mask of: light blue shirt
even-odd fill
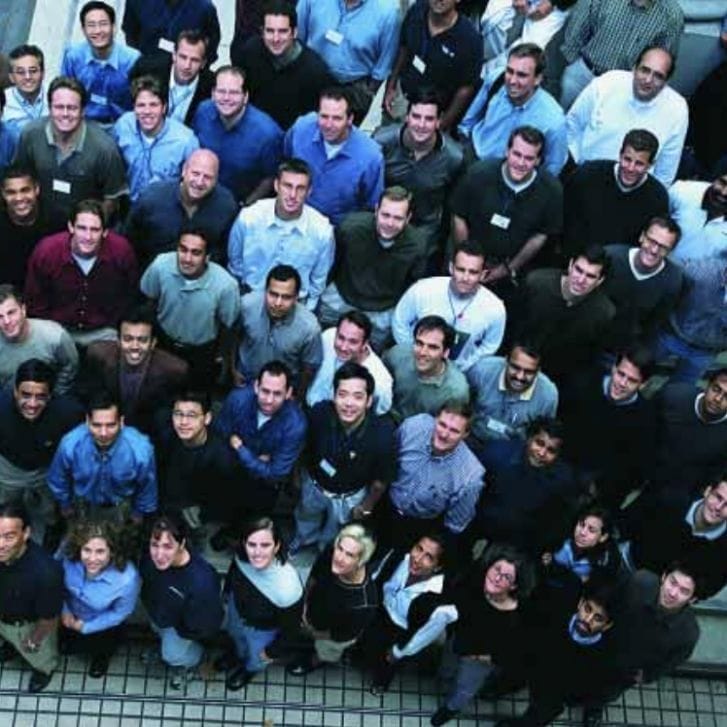
[[[100,59],[94,56],[92,48],[88,41],[84,40],[68,47],[65,51],[62,61],[60,75],[74,78],[82,84],[88,93],[88,102],[84,111],[85,117],[103,124],[111,124],[133,106],[130,88],[129,73],[140,56],[140,52],[117,41],[113,43],[112,49],[108,58]]]
[[[555,176],[559,174],[567,159],[568,151],[565,115],[560,105],[548,92],[540,88],[524,104],[517,106],[512,104],[503,85],[492,98],[487,108],[485,117],[481,119],[481,113],[486,101],[489,89],[489,84],[483,84],[472,102],[459,126],[460,131],[471,138],[477,157],[481,159],[492,157],[502,158],[506,154],[508,138],[513,130],[524,125],[530,125],[538,129],[544,134],[546,141],[543,163],[545,168]]]
[[[47,102],[47,89],[42,84],[38,94],[34,102],[27,101],[17,89],[16,87],[12,87],[5,89],[6,104],[2,116],[4,122],[20,130],[29,122],[48,115],[49,109]]]
[[[126,165],[131,200],[136,201],[144,189],[154,182],[180,179],[183,163],[195,150],[199,149],[199,143],[193,132],[183,124],[173,119],[165,119],[162,128],[156,136],[150,139],[142,134],[134,112],[130,111],[124,114],[113,126],[111,134],[118,146]]]
[[[298,39],[320,55],[339,82],[347,83],[364,78],[372,78],[382,82],[389,76],[398,50],[401,19],[398,0],[362,0],[353,7],[347,7],[344,0],[297,0]]]
[[[80,562],[63,557],[62,562],[64,573],[64,598],[63,613],[69,613],[83,622],[81,634],[95,633],[115,627],[124,622],[134,611],[141,585],[141,581],[138,571],[130,561],[122,572],[112,565],[108,566],[95,577],[91,578],[87,577],[84,565]]]
[[[311,207],[305,205],[299,219],[283,221],[275,215],[275,199],[264,199],[242,210],[230,232],[228,248],[228,269],[232,275],[255,291],[264,290],[267,274],[276,264],[289,264],[297,270],[301,278],[301,287],[299,298],[310,311],[314,310],[327,281],[328,275],[334,260],[335,246],[332,227],[327,218]]]

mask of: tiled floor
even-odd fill
[[[114,658],[105,680],[87,679],[84,660],[69,656],[44,693],[33,697],[23,691],[29,675],[16,659],[0,669],[0,726],[7,727],[148,727],[243,725],[271,727],[311,725],[320,727],[418,727],[429,724],[429,717],[437,705],[437,683],[410,670],[398,677],[389,693],[380,698],[368,694],[358,670],[347,667],[333,667],[310,674],[305,680],[287,676],[278,666],[254,680],[244,692],[226,693],[223,680],[217,674],[207,681],[193,681],[181,692],[167,689],[162,665],[145,666],[139,659],[140,643],[125,645]],[[727,681],[675,678],[627,692],[621,701],[608,709],[608,724],[727,727]],[[452,725],[491,725],[494,715],[504,716],[523,709],[526,695],[522,693],[495,704],[482,701]],[[578,724],[579,710],[573,710],[572,721],[558,724]]]

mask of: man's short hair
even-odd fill
[[[209,253],[210,242],[209,238],[210,234],[208,230],[197,226],[190,225],[182,227],[177,241],[178,245],[183,236],[192,236],[197,237],[203,240],[205,244],[205,252]]]
[[[485,550],[482,556],[480,566],[483,577],[491,566],[500,560],[504,560],[513,565],[516,571],[515,587],[518,599],[526,599],[533,591],[537,582],[535,568],[529,557],[515,546],[503,543],[491,543]]]
[[[222,66],[215,71],[215,86],[220,76],[224,74],[230,74],[239,77],[242,82],[242,89],[245,90],[246,74],[242,68],[231,64],[227,64]]]
[[[340,382],[353,379],[362,379],[365,383],[366,393],[369,397],[373,396],[375,389],[375,382],[373,376],[367,368],[353,361],[349,361],[341,365],[336,371],[333,378],[333,392],[337,392]]]
[[[307,176],[310,181],[312,178],[312,174],[310,166],[307,162],[299,158],[289,158],[283,160],[278,166],[276,173],[276,177],[280,179],[283,173],[288,173],[301,174]]]
[[[654,369],[654,356],[652,350],[648,347],[639,343],[634,343],[616,354],[615,365],[617,366],[625,359],[638,369],[644,381],[648,380],[652,374]]]
[[[581,599],[596,602],[605,612],[610,623],[618,617],[623,597],[623,581],[616,576],[599,570],[594,570],[590,577],[582,586]]]
[[[674,247],[676,247],[682,236],[682,230],[679,224],[670,215],[655,215],[649,219],[642,229],[642,233],[646,233],[652,226],[657,226],[662,228],[675,235]]]
[[[651,44],[643,48],[636,60],[634,67],[637,68],[641,63],[646,54],[654,50],[658,50],[663,52],[669,56],[671,62],[669,70],[667,73],[667,79],[669,79],[673,74],[676,68],[675,57],[671,51],[659,44]]]
[[[49,392],[52,392],[55,383],[56,377],[55,371],[48,363],[37,358],[31,358],[22,362],[16,371],[14,381],[16,389],[21,383],[28,382],[42,383],[47,385]]]
[[[199,404],[205,414],[211,411],[212,404],[211,395],[206,391],[195,389],[181,389],[176,392],[172,399],[172,404],[175,405],[181,402],[189,402]]]
[[[727,365],[714,365],[707,368],[704,373],[704,377],[709,384],[716,379],[722,376],[727,376]]]
[[[96,216],[100,219],[103,230],[107,229],[107,223],[105,210],[101,202],[95,199],[84,199],[75,203],[71,210],[68,221],[72,224],[75,224],[77,217],[81,214],[91,214]]]
[[[119,400],[111,394],[108,390],[102,389],[98,389],[92,393],[87,402],[86,409],[87,416],[91,417],[94,411],[111,409],[115,408],[120,416],[121,412]]]
[[[85,108],[88,100],[88,95],[84,86],[74,78],[63,76],[58,76],[51,81],[47,93],[48,106],[52,106],[52,100],[54,93],[58,90],[64,89],[72,91],[79,95],[81,108]]]
[[[111,24],[115,24],[116,20],[116,13],[114,8],[110,5],[100,0],[91,0],[81,7],[79,16],[81,25],[84,25],[86,16],[90,12],[98,10],[105,12],[108,17]]]
[[[565,426],[561,420],[551,417],[541,416],[534,419],[527,424],[526,429],[526,438],[529,439],[537,434],[541,432],[554,439],[557,439],[563,442],[565,437]]]
[[[703,598],[707,585],[698,562],[699,555],[687,558],[674,560],[669,563],[661,575],[666,576],[676,571],[686,576],[692,580],[694,587],[693,598],[699,599]]]
[[[190,532],[189,528],[184,518],[178,513],[169,512],[159,514],[154,520],[151,525],[150,532],[150,540],[155,541],[160,539],[164,533],[168,533],[179,545],[184,544],[188,539]]]
[[[450,350],[454,344],[454,340],[455,334],[453,329],[441,316],[435,315],[428,315],[421,318],[416,324],[414,330],[414,337],[418,336],[421,332],[426,333],[433,331],[440,331],[443,336],[443,346],[445,350]]]
[[[369,342],[373,327],[372,323],[368,315],[360,311],[354,309],[343,314],[338,319],[336,327],[338,329],[343,321],[348,321],[363,331],[364,335],[364,342]]]
[[[512,344],[508,350],[507,359],[509,359],[515,349],[519,349],[529,357],[537,360],[539,366],[542,356],[542,350],[532,341],[524,339],[516,339]]]
[[[523,125],[513,129],[508,138],[507,147],[508,151],[512,146],[516,137],[520,138],[525,142],[533,146],[539,147],[538,156],[542,158],[545,152],[546,139],[543,133],[538,129],[533,126],[527,125]]]
[[[284,16],[289,19],[291,29],[296,29],[298,20],[296,7],[293,3],[286,0],[266,0],[263,4],[261,10],[261,15],[264,24],[264,18],[269,15]]]
[[[286,389],[292,386],[292,373],[289,367],[284,362],[277,360],[273,360],[264,364],[260,370],[257,377],[257,382],[260,384],[265,373],[275,377],[284,376],[286,380]]]
[[[658,139],[651,131],[644,129],[632,129],[624,135],[620,151],[622,154],[627,146],[638,152],[647,152],[649,156],[649,162],[653,162],[659,150],[659,143]]]
[[[22,291],[17,287],[11,284],[3,283],[0,286],[0,304],[11,298],[15,299],[19,305],[24,305],[24,299]]]
[[[0,518],[13,519],[17,519],[21,521],[23,530],[27,529],[30,525],[30,516],[28,511],[24,504],[18,500],[11,499],[0,504]]]
[[[572,257],[573,261],[579,258],[583,258],[592,265],[597,265],[601,266],[601,277],[606,278],[610,268],[610,259],[602,245],[595,243],[590,243],[580,252]]]
[[[461,400],[453,399],[449,399],[442,404],[437,411],[436,415],[437,417],[444,412],[460,416],[466,419],[468,423],[472,420],[474,414],[473,409],[470,403]]]
[[[437,107],[437,116],[441,116],[443,112],[443,103],[442,96],[436,88],[431,86],[422,86],[414,89],[412,93],[408,95],[408,105],[407,110],[409,113],[414,105],[433,105]]]
[[[279,282],[286,282],[292,279],[295,281],[295,291],[296,297],[299,292],[301,287],[301,278],[299,273],[293,266],[285,264],[276,264],[269,272],[266,277],[265,287],[266,291],[270,284],[271,280],[275,280]]]
[[[34,171],[33,171],[28,167],[15,164],[12,164],[6,168],[2,176],[2,181],[0,184],[4,184],[7,181],[13,179],[30,178],[34,185],[39,185],[38,179]]]
[[[340,86],[329,86],[322,90],[319,95],[319,110],[322,99],[328,99],[336,101],[344,101],[346,104],[346,116],[350,118],[353,114],[351,97],[348,91],[344,88]]]
[[[376,547],[376,541],[371,531],[360,523],[351,523],[343,527],[336,536],[334,542],[334,547],[338,545],[344,538],[349,538],[355,541],[361,546],[361,550],[358,560],[358,565],[361,566],[369,562],[375,551]]]
[[[157,335],[157,318],[154,306],[146,301],[142,303],[135,303],[126,308],[119,320],[118,329],[120,331],[123,324],[134,325],[147,325],[151,327],[153,337]]]
[[[574,523],[577,524],[589,517],[596,517],[602,522],[602,534],[606,534],[611,537],[614,525],[613,512],[601,502],[593,498],[588,498],[579,504],[577,508]]]
[[[206,58],[209,41],[209,38],[198,29],[186,29],[179,32],[175,41],[175,51],[178,49],[182,41],[183,41],[191,45],[203,44],[204,56]]]
[[[41,48],[36,45],[28,44],[22,44],[12,49],[8,55],[11,67],[12,69],[12,61],[16,60],[22,57],[29,56],[35,57],[41,70],[44,70],[44,54]]]
[[[413,197],[413,193],[411,191],[400,185],[393,185],[384,189],[380,197],[378,203],[379,207],[384,198],[394,202],[401,202],[406,201],[411,209]]]
[[[488,258],[483,245],[479,242],[475,240],[466,240],[456,244],[453,248],[451,258],[452,263],[454,263],[458,254],[462,253],[468,255],[468,256],[479,257],[484,261]]]
[[[134,102],[140,93],[146,91],[159,98],[165,106],[168,102],[168,89],[165,82],[160,78],[150,74],[135,77],[131,83],[131,96]]]
[[[507,58],[532,58],[535,63],[535,75],[541,75],[545,69],[546,63],[545,54],[542,48],[535,43],[529,42],[524,42],[513,47],[509,50]]]

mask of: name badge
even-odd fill
[[[92,93],[90,97],[91,102],[101,105],[108,105],[108,101],[107,97],[100,95]]]
[[[498,420],[489,417],[486,424],[487,429],[496,433],[504,435],[508,433],[509,429],[508,425]]]
[[[509,229],[510,222],[510,218],[494,213],[491,219],[491,224],[505,230]]]
[[[71,183],[67,181],[63,180],[53,179],[52,184],[52,191],[64,194],[71,194]]]
[[[324,473],[330,477],[334,477],[337,471],[335,467],[332,466],[325,458],[320,461],[319,465],[321,469]]]
[[[417,55],[415,55],[412,61],[412,64],[419,73],[423,75],[426,71],[426,63]]]
[[[161,37],[158,42],[158,48],[169,53],[173,53],[175,49],[174,44],[171,40]]]
[[[327,40],[335,45],[339,45],[343,42],[344,38],[343,34],[333,29],[329,29],[325,34],[326,41]]]

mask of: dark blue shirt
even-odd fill
[[[212,149],[220,159],[219,181],[230,190],[238,200],[244,200],[258,185],[265,178],[274,177],[282,154],[283,131],[271,117],[248,103],[241,119],[231,128],[226,129],[212,100],[202,102],[195,115],[192,126],[202,148]]]

